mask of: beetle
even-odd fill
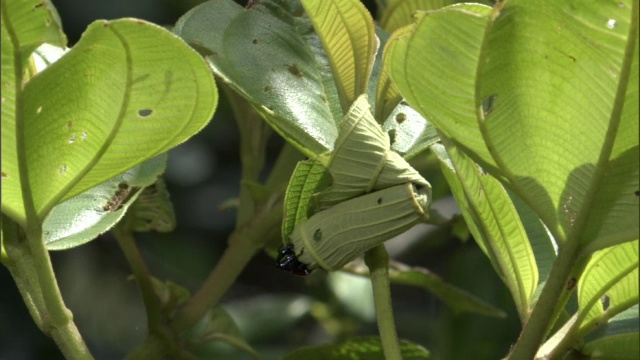
[[[303,276],[309,275],[311,271],[305,264],[299,261],[295,253],[293,248],[293,244],[289,244],[284,246],[279,249],[279,253],[276,260],[276,266],[281,269],[288,271],[294,275]]]

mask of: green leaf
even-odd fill
[[[311,360],[351,360],[356,359],[379,360],[385,360],[381,344],[379,337],[362,337],[358,338],[352,338],[341,343],[302,347],[289,353],[284,358],[284,360],[296,360],[300,359]],[[412,360],[425,359],[429,357],[429,352],[421,346],[401,339],[400,344],[403,359],[408,360]]]
[[[485,164],[495,165],[483,141],[476,118],[475,79],[484,29],[487,25],[489,8],[481,5],[468,5],[462,6],[451,6],[421,17],[419,23],[398,30],[389,41],[386,57],[390,75],[403,96],[413,108],[437,127],[439,131],[461,144],[463,150],[471,150],[475,157],[484,160]]]
[[[459,150],[455,145],[445,142],[446,154],[442,145],[433,145],[432,149],[442,163],[441,167],[472,234],[481,248],[489,258],[495,270],[508,287],[513,297],[522,322],[526,322],[534,293],[538,284],[539,275],[536,261],[525,226],[522,224],[520,216],[509,195],[499,181],[487,174]],[[540,221],[536,218],[532,218],[532,226]]]
[[[449,307],[455,315],[467,312],[502,318],[507,317],[505,312],[485,302],[471,294],[444,281],[437,275],[424,268],[416,267],[411,267],[392,261],[389,272],[389,278],[392,283],[421,287],[434,295]]]
[[[188,12],[177,22],[174,32],[203,54],[209,62],[215,74],[246,98],[275,130],[307,156],[314,157],[331,149],[337,136],[337,127],[342,115],[334,83],[328,68],[328,63],[318,38],[314,35],[310,20],[303,16],[304,10],[298,2],[284,1],[263,1],[247,10],[229,0],[207,1]]]
[[[453,0],[393,0],[388,2],[388,6],[380,14],[380,23],[386,31],[391,32],[406,25],[410,24],[415,20],[414,13],[419,10],[436,10],[459,1]]]
[[[30,0],[32,1],[2,1],[1,57],[2,61],[2,132],[1,139],[2,167],[1,173],[2,189],[2,212],[7,214],[19,223],[24,224],[25,211],[20,186],[20,175],[17,144],[19,140],[16,136],[16,131],[23,132],[23,113],[19,109],[22,105],[22,92],[30,56],[41,44],[48,43],[62,47],[66,44],[66,38],[61,29],[55,9],[49,1]]]
[[[125,19],[111,22],[98,21],[91,24],[77,45],[58,61],[33,78],[26,84],[15,111],[17,129],[6,137],[25,138],[13,149],[3,153],[3,169],[6,164],[16,170],[19,160],[29,167],[27,190],[39,217],[44,218],[53,206],[83,192],[184,141],[197,132],[210,120],[217,102],[217,92],[211,74],[202,58],[179,39],[161,27],[139,20]],[[25,215],[20,195],[2,199],[3,211],[23,223]],[[18,173],[3,171],[6,176],[2,182],[3,193],[19,194],[21,190]],[[3,137],[7,126],[14,126],[3,119]]]
[[[329,186],[331,177],[319,160],[310,160],[308,161],[302,161],[298,163],[292,175],[286,192],[284,204],[284,215],[282,227],[283,243],[290,243],[289,236],[293,231],[296,224],[306,221],[309,216],[311,205],[311,200],[313,195]]]
[[[629,239],[638,238],[638,229],[639,205],[637,192],[639,188],[638,181],[639,177],[638,140],[639,127],[638,116],[639,112],[638,73],[640,66],[639,62],[638,17],[635,21],[636,41],[632,64],[630,68],[629,82],[622,112],[619,128],[608,164],[596,197],[590,218],[586,225],[585,232],[583,253],[588,253],[620,242]]]
[[[495,10],[495,19],[469,12],[469,7],[449,7],[423,17],[411,35],[398,39],[398,51],[392,51],[391,75],[408,101],[488,171],[509,184],[514,190],[544,221],[559,243],[563,243],[571,232],[586,245],[595,241],[585,252],[638,238],[638,198],[634,193],[638,188],[638,137],[627,135],[637,133],[638,109],[637,75],[637,2],[602,2],[574,4],[570,1],[547,2],[514,0]],[[426,69],[416,73],[409,69]]]
[[[430,184],[397,153],[391,149],[389,136],[384,132],[371,113],[366,95],[361,95],[352,105],[340,125],[340,132],[326,166],[332,178],[332,186],[318,195],[318,210],[326,209],[339,203],[373,191],[388,188],[392,186],[410,182],[428,189],[430,198]]]
[[[619,314],[610,320],[601,330],[594,334],[587,337],[585,346],[581,348],[581,353],[592,358],[630,360],[634,360],[640,358],[640,325],[638,321],[639,313],[637,304],[631,308]]]
[[[486,35],[476,96],[476,104],[487,98],[493,99],[492,109],[478,120],[484,138],[501,170],[516,192],[538,213],[560,244],[571,234],[586,234],[579,240],[585,245],[598,235],[586,235],[588,223],[610,223],[607,245],[638,239],[638,198],[633,192],[638,189],[638,137],[625,135],[638,129],[637,121],[621,121],[627,99],[631,102],[626,116],[638,117],[637,77],[630,78],[633,63],[637,64],[638,2],[629,0],[620,2],[588,2],[575,4],[571,1],[530,1],[514,0],[506,4]],[[599,227],[591,229],[594,234],[599,234]]]
[[[307,14],[310,18],[328,56],[337,87],[342,109],[346,111],[360,94],[367,93],[367,86],[374,62],[374,58],[378,45],[371,15],[361,2],[357,0],[327,0],[323,1],[311,0],[301,0]]]
[[[66,250],[87,243],[108,230],[121,220],[131,205],[135,203],[143,188],[154,183],[158,177],[165,170],[167,155],[162,154],[95,187],[73,197],[55,206],[43,222],[43,231],[45,244],[49,250]]]
[[[617,245],[597,252],[591,258],[578,282],[579,318],[576,324],[580,326],[579,333],[586,333],[609,318],[639,302],[638,268],[639,264],[638,257],[638,240]]]
[[[391,79],[389,74],[388,57],[388,50],[390,47],[386,46],[392,38],[399,36],[399,34],[393,34],[394,37],[389,37],[386,42],[381,55],[382,68],[379,75],[376,90],[375,101],[375,118],[379,121],[387,118],[394,108],[399,104],[402,99],[402,96],[394,82]]]

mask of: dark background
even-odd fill
[[[145,234],[137,236],[139,246],[154,276],[162,280],[170,280],[192,291],[198,288],[225,248],[226,238],[234,227],[234,211],[221,212],[218,208],[221,203],[238,196],[240,172],[238,145],[239,135],[227,104],[222,98],[214,119],[204,130],[186,143],[171,151],[166,177],[178,220],[178,229],[170,234]],[[421,344],[431,351],[434,359],[498,359],[506,353],[519,332],[519,323],[510,296],[473,240],[463,242],[453,236],[449,228],[424,227],[412,239],[393,241],[388,246],[394,257],[409,264],[426,268],[508,313],[507,320],[469,314],[455,316],[439,301],[423,290],[404,286],[393,286],[392,291],[399,337]],[[358,291],[358,282],[343,276],[322,274],[304,279],[279,271],[268,256],[260,254],[250,263],[221,303],[236,319],[248,341],[267,359],[277,359],[300,344],[332,342],[332,319],[342,327],[349,326],[357,335],[375,335],[377,331],[368,304],[372,298],[367,291]],[[134,282],[126,279],[131,272],[115,241],[108,233],[89,243],[68,251],[52,252],[51,256],[65,301],[74,314],[75,321],[96,359],[120,359],[145,338],[146,320],[140,295]],[[135,17],[170,26],[200,0],[112,0],[106,1],[54,0],[71,47],[93,20]],[[3,266],[0,270],[0,360],[62,359],[53,341],[39,332],[31,319],[7,270]],[[430,171],[425,174],[444,204],[452,204],[446,196],[446,186],[438,172]],[[283,142],[274,135],[267,156],[272,161]],[[224,347],[216,358],[225,359],[248,358],[244,353],[227,352]],[[339,316],[322,315],[327,308],[333,309]],[[417,159],[416,167],[429,163],[428,159]],[[370,1],[365,4],[375,13],[375,5]],[[325,319],[321,326],[311,315]]]

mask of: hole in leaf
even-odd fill
[[[42,106],[39,106],[36,111],[37,114],[40,114],[42,111]]]
[[[320,241],[322,238],[322,233],[321,229],[317,229],[314,233],[313,238],[316,241]]]
[[[149,109],[142,109],[138,111],[138,115],[141,117],[146,117],[150,116],[153,112],[153,110]]]

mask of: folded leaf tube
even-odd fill
[[[296,225],[290,237],[291,241],[285,265],[283,257],[279,259],[278,266],[286,270],[290,270],[292,260],[297,260],[296,266],[303,266],[310,271],[319,267],[329,271],[338,270],[364,252],[385,241],[404,232],[416,224],[428,218],[428,210],[431,200],[430,187],[418,187],[412,183],[405,183],[357,197],[340,203],[326,210],[321,211],[311,216],[308,220]],[[295,253],[295,259],[291,258]]]

